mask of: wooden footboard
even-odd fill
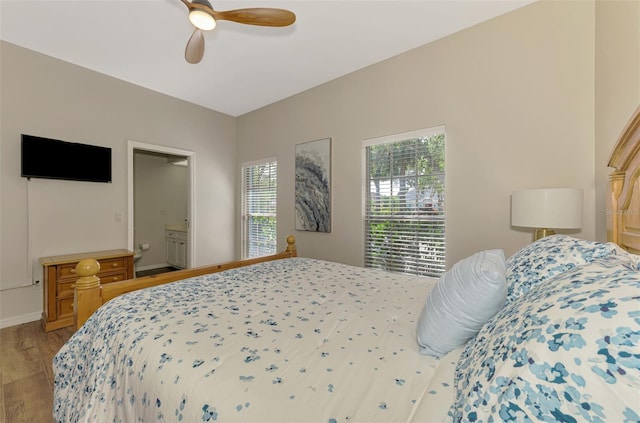
[[[80,278],[75,284],[74,305],[74,326],[77,331],[84,323],[101,305],[118,296],[128,292],[194,277],[263,262],[287,258],[296,257],[297,253],[294,235],[290,235],[286,238],[287,244],[285,251],[272,255],[224,263],[224,264],[213,265],[181,270],[139,278],[132,279],[101,285],[99,279],[95,276],[101,267],[95,259],[86,259],[79,262],[76,267],[76,271]]]

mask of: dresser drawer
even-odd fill
[[[169,238],[180,240],[185,240],[185,242],[188,238],[188,236],[186,232],[178,231],[166,231],[166,237]]]
[[[76,280],[78,277],[75,268],[77,263],[69,263],[67,264],[62,264],[57,267],[57,277],[58,281],[63,279],[67,279]]]
[[[58,318],[62,318],[66,317],[73,316],[73,302],[74,298],[72,294],[72,297],[58,298],[57,304],[57,314]]]
[[[100,270],[97,275],[98,277],[102,277],[103,274],[117,270],[121,270],[119,269],[125,270],[126,275],[127,263],[127,258],[111,258],[113,259],[98,260],[100,264]]]
[[[97,275],[100,279],[101,284],[116,282],[128,279],[127,276],[127,270],[125,269],[120,270],[122,271],[112,272],[111,272],[107,274],[100,274],[100,273]]]
[[[58,282],[57,289],[57,296],[58,298],[63,297],[73,297],[74,293],[74,289],[76,281],[76,279],[75,278],[62,282]]]
[[[117,271],[103,272],[96,275],[99,277],[102,284],[116,282],[128,279],[127,274],[127,269],[122,269]],[[57,291],[57,295],[65,297],[68,296],[73,296],[76,280],[77,282],[78,277],[74,277],[74,278],[62,280],[58,282]]]
[[[115,258],[98,260],[100,266],[100,270],[96,276],[101,277],[105,274],[112,272],[115,270],[124,269],[126,275],[127,263],[127,259],[123,257]],[[77,263],[69,263],[58,266],[58,273],[57,277],[59,281],[65,279],[77,280],[78,276],[75,269]]]

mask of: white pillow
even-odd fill
[[[452,350],[463,345],[480,330],[480,329],[504,304],[507,292],[504,251],[495,249],[479,252],[456,263],[450,270],[440,277],[438,283],[431,291],[428,296],[417,325],[417,337],[421,353],[439,358]]]

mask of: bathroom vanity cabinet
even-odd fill
[[[187,246],[188,236],[187,232],[174,230],[166,230],[166,260],[169,265],[180,268],[188,268],[188,250]]]

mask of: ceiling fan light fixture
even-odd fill
[[[213,16],[205,11],[197,9],[189,11],[189,19],[192,24],[197,28],[203,30],[213,30],[216,26],[216,22]]]

